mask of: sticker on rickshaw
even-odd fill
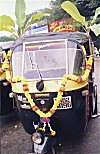
[[[67,97],[62,97],[61,101],[57,109],[59,110],[64,109],[71,109],[72,107],[71,96],[65,96]],[[54,103],[56,100],[56,98],[54,98]]]

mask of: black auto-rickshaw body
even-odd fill
[[[36,106],[44,113],[48,113],[52,107],[57,98],[58,91],[64,74],[68,74],[76,76],[80,76],[84,75],[86,68],[86,64],[92,51],[90,51],[89,46],[89,39],[85,33],[75,32],[62,32],[60,33],[55,33],[39,34],[27,36],[22,37],[15,42],[12,47],[12,58],[11,62],[12,66],[12,77],[15,78],[18,76],[26,78],[28,84],[29,92]],[[77,136],[81,134],[85,131],[87,124],[93,113],[93,92],[94,87],[93,78],[94,66],[92,63],[92,69],[87,79],[81,82],[78,82],[74,80],[68,80],[65,86],[65,90],[64,90],[62,98],[59,104],[55,113],[49,118],[50,122],[45,122],[47,131],[40,131],[44,134],[44,138],[51,135],[50,134],[48,127],[49,126],[54,130],[56,131],[56,138],[64,138]],[[20,81],[12,83],[12,90],[15,94],[17,99],[17,105],[19,110],[21,121],[27,133],[32,134],[39,131],[38,127],[42,127],[41,116],[34,111],[33,111],[31,106],[23,91],[23,85]],[[42,146],[37,144],[39,148]],[[92,46],[92,42],[90,45]]]
[[[11,85],[6,79],[6,74],[4,70],[3,69],[3,73],[1,70],[0,75],[0,98],[1,96],[0,101],[1,99],[0,104],[0,115],[3,116],[7,116],[7,115],[12,113],[13,112],[15,107],[14,106],[14,99],[9,97],[9,95],[12,91]],[[0,44],[0,67],[1,69],[5,58],[4,57],[4,51],[7,55],[8,50],[10,50],[10,45],[14,42],[4,42]]]

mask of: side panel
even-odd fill
[[[9,94],[12,90],[11,89],[11,85],[9,84],[6,86],[3,85],[3,82],[8,82],[6,80],[2,80],[1,82],[0,80],[0,95],[1,99],[0,104],[0,115],[5,115],[10,114],[13,110],[13,99],[11,98],[9,98]]]

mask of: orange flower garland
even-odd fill
[[[10,63],[11,51],[8,51],[8,54],[4,53],[5,60],[3,64],[1,69],[0,70],[0,76],[5,70],[6,74],[6,80],[7,78],[8,82],[13,83],[22,82],[23,90],[27,99],[28,99],[28,103],[29,102],[31,107],[33,111],[37,113],[40,117],[40,118],[44,119],[43,118],[47,121],[56,111],[59,105],[62,98],[63,93],[65,90],[65,86],[67,82],[67,80],[71,80],[76,82],[79,83],[85,81],[87,79],[88,79],[89,74],[92,67],[92,57],[89,58],[87,62],[86,60],[87,65],[86,63],[86,68],[85,72],[83,76],[67,75],[65,74],[62,79],[60,87],[58,91],[58,93],[57,98],[52,107],[47,113],[42,112],[36,105],[31,97],[29,89],[28,84],[25,78],[21,79],[20,77],[12,78],[11,74]],[[54,131],[53,131],[51,127],[49,122],[44,122],[44,124],[43,128],[39,128],[40,130],[45,131],[46,124],[47,124],[51,132],[52,137],[53,136],[57,133]]]
[[[84,75],[82,76],[70,75],[66,76],[68,80],[70,80],[74,81],[78,83],[85,81],[87,79],[88,79],[89,74],[91,70],[93,61],[93,57],[90,57],[87,62],[86,65],[86,69]]]
[[[59,105],[62,98],[63,93],[65,90],[65,84],[67,83],[67,79],[65,79],[65,75],[64,75],[61,86],[59,89],[58,93],[57,98],[52,107],[53,108],[49,109],[51,110],[46,113],[42,112],[35,104],[32,99],[30,93],[29,95],[29,90],[27,81],[24,79],[22,80],[23,86],[23,90],[27,99],[28,99],[28,103],[29,102],[31,106],[33,111],[34,111],[41,117],[47,118],[50,117],[56,112],[57,108]]]
[[[18,77],[12,79],[11,75],[10,66],[10,59],[11,53],[10,50],[6,56],[5,54],[5,60],[3,64],[2,69],[4,71],[6,71],[6,78],[10,83],[17,82],[22,82],[23,86],[23,90],[27,99],[31,106],[33,111],[35,111],[40,117],[44,117],[46,118],[50,117],[56,112],[57,108],[59,105],[62,98],[63,93],[65,90],[65,86],[67,82],[67,80],[71,80],[80,83],[78,82],[82,82],[84,81],[88,78],[90,71],[92,67],[92,57],[91,57],[88,59],[85,72],[83,76],[67,75],[66,74],[63,76],[63,80],[62,78],[60,89],[59,87],[57,98],[52,107],[47,113],[42,112],[35,104],[31,97],[30,93],[29,92],[28,84],[25,78],[21,79],[22,78]]]
[[[1,75],[5,70],[6,74],[6,78],[8,81],[8,82],[12,83],[17,82],[15,83],[20,82],[22,82],[23,86],[23,90],[27,99],[30,104],[33,111],[37,113],[40,117],[41,118],[49,118],[56,112],[57,108],[59,105],[62,98],[63,93],[65,90],[65,86],[67,82],[67,80],[71,80],[77,82],[77,83],[85,81],[87,79],[88,79],[89,74],[92,67],[92,57],[91,57],[88,59],[85,72],[83,76],[67,75],[66,74],[64,75],[62,80],[61,83],[58,93],[57,98],[52,107],[47,113],[42,112],[36,105],[31,97],[30,93],[29,92],[28,84],[25,78],[21,79],[22,78],[18,77],[12,79],[11,75],[10,64],[10,59],[11,53],[10,50],[6,56],[5,54],[5,60],[0,71]],[[53,137],[56,133],[56,132],[52,130],[52,129],[49,123],[47,123],[49,128],[50,128],[51,134]],[[43,128],[39,128],[42,129],[44,132],[45,130],[45,124],[44,122],[44,126]]]
[[[5,59],[1,68],[0,69],[0,75],[2,75],[2,73],[6,71],[6,79],[10,82],[9,78],[10,80],[11,78],[11,76],[10,71],[11,73],[10,69],[10,65],[9,62],[10,64],[11,51],[8,51],[7,55],[4,51],[4,57]]]

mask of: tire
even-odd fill
[[[42,145],[39,145],[32,143],[32,153],[36,154],[35,153],[35,151],[34,153],[35,149],[38,149],[37,153],[38,151],[39,153],[40,154],[56,154],[56,151],[54,147],[51,142],[51,138],[48,138],[48,140],[46,144],[42,147],[44,149],[41,149],[41,147]],[[44,143],[45,143],[44,141],[43,145]],[[39,148],[39,146],[40,146],[40,147]],[[39,150],[40,149],[42,150]],[[40,153],[40,151],[41,151],[41,152]]]

